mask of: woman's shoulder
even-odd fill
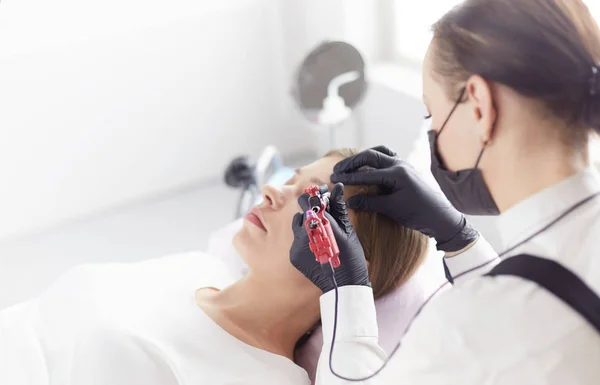
[[[213,255],[200,251],[189,251],[187,252],[183,252],[171,254],[155,258],[145,260],[131,264],[131,266],[152,269],[158,268],[163,269],[166,271],[184,271],[190,269],[198,268],[203,270],[209,268],[221,272],[227,271],[225,264],[220,259]]]
[[[91,329],[84,333],[80,334],[74,343],[74,360],[68,383],[108,383],[116,385],[134,383],[153,385],[172,385],[179,384],[175,371],[170,362],[169,358],[163,350],[150,339],[144,337],[137,333],[125,328],[105,326]]]
[[[61,274],[46,291],[54,292],[62,290],[70,291],[76,288],[80,290],[91,289],[108,285],[112,287],[118,287],[121,283],[129,287],[134,281],[137,286],[143,286],[145,282],[155,284],[157,280],[174,283],[178,281],[193,280],[200,282],[205,281],[213,281],[227,285],[232,279],[227,268],[220,259],[206,253],[197,251],[178,253],[135,262],[89,263],[76,266]]]
[[[39,295],[40,313],[45,319],[52,320],[63,317],[67,314],[79,316],[74,319],[81,319],[95,323],[105,319],[134,320],[149,310],[155,308],[161,299],[172,301],[181,297],[185,300],[199,288],[209,286],[219,288],[229,285],[232,281],[227,269],[215,258],[201,252],[187,252],[131,263],[84,264],[70,269]]]
[[[198,251],[191,251],[169,255],[136,263],[130,267],[132,271],[139,271],[139,273],[148,276],[159,276],[167,281],[171,279],[183,281],[187,280],[191,282],[195,285],[206,286],[212,286],[219,289],[232,283],[234,279],[231,275],[229,270],[225,264],[220,258],[204,252]]]

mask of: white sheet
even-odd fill
[[[230,284],[233,279],[221,261],[203,253],[193,252],[130,264],[84,265],[67,272],[36,299],[23,303],[0,312],[0,385],[78,385],[91,384],[124,385],[225,384],[238,383],[261,384],[308,384],[309,380],[304,370],[285,358],[250,346],[236,339],[218,326],[196,305],[194,295],[198,288],[210,286],[220,288]]]
[[[37,300],[33,299],[8,308],[0,312],[0,384],[26,384],[39,385],[49,383],[46,361],[39,337],[35,328],[35,324],[37,309]]]

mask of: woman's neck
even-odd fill
[[[235,337],[248,344],[267,351],[287,357],[293,360],[295,345],[300,338],[318,322],[320,316],[319,303],[320,289],[307,285],[301,288],[284,285],[278,287],[270,282],[266,282],[248,273],[247,276],[224,289],[211,295],[204,301],[210,309],[201,305],[208,315],[224,329]]]
[[[504,212],[528,197],[542,190],[560,182],[569,177],[582,171],[589,166],[589,157],[587,152],[576,152],[571,148],[562,144],[550,145],[540,143],[522,151],[507,159],[494,167],[494,185],[490,187],[500,211]]]

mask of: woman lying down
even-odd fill
[[[252,210],[233,243],[249,267],[248,275],[234,282],[219,260],[206,255],[194,253],[130,264],[85,265],[69,271],[37,298],[7,309],[0,313],[0,384],[112,385],[235,384],[310,384],[307,373],[293,362],[297,342],[320,321],[319,298],[322,293],[289,263],[289,252],[293,239],[291,220],[300,209],[297,200],[306,186],[328,182],[334,166],[340,160],[355,153],[351,150],[338,150],[301,169],[282,187],[265,186],[263,190],[264,202]],[[422,235],[372,213],[351,213],[353,222],[366,253],[375,298],[384,295],[410,278],[421,262],[428,243]],[[346,188],[346,195],[359,193],[358,188]]]

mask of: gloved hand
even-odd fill
[[[335,278],[338,286],[357,285],[371,286],[368,275],[367,265],[362,246],[348,216],[344,199],[344,188],[342,184],[336,184],[332,189],[328,208],[324,215],[329,220],[340,251],[340,266],[335,269]],[[295,267],[325,293],[334,288],[333,282],[317,261],[309,246],[309,239],[305,227],[305,213],[308,209],[308,194],[303,194],[297,199],[303,212],[295,215],[293,219],[292,228],[294,235],[294,240],[290,250],[290,260]],[[326,265],[325,269],[332,268]]]
[[[355,155],[339,162],[334,168],[334,173],[330,179],[335,183],[339,182],[349,185],[379,185],[386,194],[371,196],[355,196],[348,200],[348,208],[377,212],[387,216],[404,226],[417,230],[436,239],[438,250],[452,252],[461,250],[478,238],[478,233],[467,222],[463,214],[456,210],[442,193],[434,190],[423,181],[414,168],[409,164],[397,158],[395,153],[384,146],[378,146]],[[375,169],[358,171],[363,166],[368,166]]]

